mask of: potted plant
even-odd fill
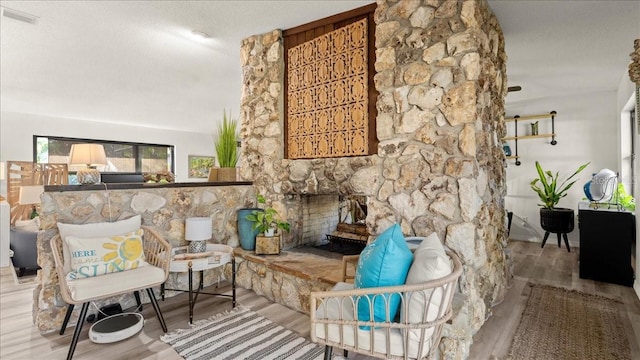
[[[531,188],[537,193],[541,201],[540,218],[541,227],[546,231],[542,247],[550,233],[565,234],[565,241],[567,244],[566,234],[572,231],[574,227],[574,209],[560,208],[556,207],[561,198],[565,197],[568,191],[574,184],[577,180],[571,181],[576,175],[589,165],[589,163],[581,165],[572,175],[565,179],[562,183],[558,184],[559,172],[554,174],[550,171],[544,171],[538,161],[535,163],[538,175],[530,184]]]
[[[253,229],[259,233],[263,233],[266,236],[274,236],[276,230],[283,230],[289,233],[290,229],[290,223],[282,220],[279,215],[278,211],[271,207],[266,206],[266,198],[258,193],[257,198],[257,202],[265,207],[261,209],[256,209],[251,211],[252,214],[246,215],[246,219],[253,223]]]
[[[218,124],[217,133],[218,137],[215,146],[216,151],[220,168],[218,172],[217,180],[222,181],[236,181],[236,166],[238,159],[236,134],[237,132],[237,121],[228,116],[227,118],[226,109],[223,114],[223,121]]]

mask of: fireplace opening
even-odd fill
[[[366,196],[354,195],[306,195],[303,199],[303,243],[320,249],[346,254],[359,254],[366,245],[370,235],[366,229],[367,200]]]

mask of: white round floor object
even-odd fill
[[[120,314],[112,315],[98,321],[92,325],[89,331],[89,339],[95,343],[111,343],[126,339],[138,333],[143,328],[144,320],[143,315],[136,313],[122,313]]]

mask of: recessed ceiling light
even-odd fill
[[[204,39],[210,39],[211,37],[210,35],[206,33],[201,31],[194,30],[193,29],[192,34],[199,38]]]

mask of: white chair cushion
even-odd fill
[[[354,310],[354,300],[350,297],[341,298],[342,302],[342,315],[339,301],[332,299],[326,304],[320,304],[316,312],[318,319],[328,318],[334,320],[338,319],[347,320],[353,320],[356,318]],[[351,325],[345,325],[331,324],[327,325],[328,339],[326,335],[324,324],[315,324],[315,332],[317,337],[328,341],[337,342],[341,341],[340,335],[342,334],[344,344],[351,346],[355,346],[355,327]],[[357,328],[358,348],[368,352],[371,348],[371,340],[373,336],[373,349],[382,355],[386,355],[386,329],[365,330]],[[390,340],[391,354],[397,356],[404,356],[404,349],[402,336],[399,329],[390,329]],[[410,358],[418,358],[418,342],[409,340],[408,354]],[[353,284],[343,283],[338,283],[331,291],[348,290],[354,289]],[[429,353],[428,343],[423,349],[422,357]]]
[[[69,236],[75,236],[81,238],[110,237],[124,234],[135,231],[141,227],[141,216],[137,215],[121,221],[81,224],[74,224],[56,223],[63,243],[64,271],[65,275],[72,271],[71,264],[71,258],[69,249],[64,240]]]
[[[104,297],[108,297],[115,293],[124,293],[133,291],[134,289],[147,288],[160,284],[165,281],[165,273],[163,269],[150,265],[121,272],[112,273],[95,277],[83,278],[67,281],[71,296],[76,302],[83,302],[88,299]]]
[[[446,254],[443,246],[439,238],[436,233],[433,233],[425,238],[420,245],[414,252],[414,261],[407,276],[406,284],[416,284],[428,282],[451,274],[452,270],[449,257]],[[438,311],[439,307],[442,302],[442,288],[435,288],[417,292],[413,292],[408,300],[409,323],[424,323],[425,310],[427,308],[426,321],[433,321],[439,316]],[[409,337],[410,341],[418,342],[421,334],[421,330],[410,330]],[[427,339],[433,334],[433,329],[429,329],[426,333]],[[401,322],[405,320],[404,307],[401,311]],[[444,299],[446,303],[449,299]],[[442,311],[446,311],[446,306]]]

